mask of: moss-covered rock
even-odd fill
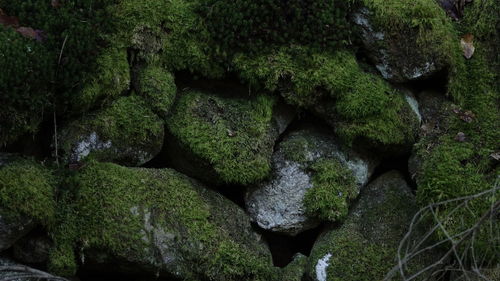
[[[280,280],[293,281],[302,281],[305,273],[307,262],[307,257],[302,254],[299,253],[294,256],[292,261],[284,268],[283,267],[282,274]]]
[[[77,264],[75,257],[85,257],[83,264],[90,270],[118,263],[131,266],[113,267],[119,272],[131,274],[141,272],[142,275],[169,277],[192,280],[274,280],[276,272],[272,265],[269,251],[262,243],[258,235],[253,232],[248,219],[242,210],[220,195],[203,187],[197,182],[173,170],[167,169],[150,169],[128,168],[108,163],[91,162],[74,176],[75,188],[64,197],[59,213],[62,224],[54,232],[55,247],[51,252],[51,262],[49,268],[55,273],[67,275],[74,274]]]
[[[165,120],[174,102],[177,90],[173,75],[158,63],[150,63],[139,70],[137,74],[137,91],[145,100],[154,112]]]
[[[437,2],[433,0],[420,0],[409,3],[395,0],[386,1],[378,0],[362,0],[364,7],[355,12],[352,17],[354,22],[358,25],[361,39],[366,52],[378,70],[384,78],[396,82],[402,82],[427,77],[448,66],[454,58],[453,53],[457,48],[455,31],[450,18],[448,18]]]
[[[419,123],[416,116],[402,95],[381,78],[375,75],[363,71],[353,54],[346,51],[339,51],[335,53],[318,52],[305,47],[285,47],[271,52],[254,56],[240,55],[235,57],[234,63],[242,79],[248,82],[255,87],[264,87],[271,91],[278,91],[289,103],[309,109],[333,126],[338,136],[347,144],[362,143],[370,147],[382,148],[403,146],[407,148],[414,143]]]
[[[253,183],[264,178],[269,174],[271,166],[270,160],[275,140],[294,116],[288,112],[281,112],[276,98],[263,94],[247,96],[238,89],[226,89],[227,93],[221,92],[217,94],[195,90],[190,90],[179,93],[179,98],[172,111],[172,115],[168,119],[166,123],[172,137],[167,139],[170,160],[176,168],[192,176],[212,182],[247,184]],[[170,145],[175,143],[179,144],[180,148]],[[185,152],[179,155],[179,149]]]
[[[126,49],[110,48],[103,51],[96,59],[95,68],[92,73],[85,76],[83,80],[83,85],[85,85],[80,93],[77,94],[71,101],[74,111],[81,113],[85,112],[100,104],[111,101],[116,98],[122,93],[129,88],[130,80],[130,67],[128,63]]]
[[[0,251],[10,247],[14,242],[26,234],[34,227],[40,224],[46,227],[50,226],[54,222],[56,205],[55,202],[55,189],[56,181],[51,171],[35,161],[15,157],[6,162],[0,163]]]
[[[366,184],[377,162],[367,157],[361,157],[351,150],[342,149],[335,140],[334,136],[319,129],[308,123],[307,129],[302,129],[289,133],[278,146],[272,158],[273,169],[270,179],[248,190],[246,195],[245,202],[248,211],[252,219],[262,228],[291,235],[295,235],[305,230],[316,227],[321,221],[342,221],[347,214],[349,204],[359,193],[361,187]]]
[[[164,130],[163,123],[159,117],[149,109],[141,97],[133,95],[126,97],[121,97],[108,107],[72,122],[63,128],[59,136],[59,142],[65,162],[72,163],[80,162],[87,157],[91,157],[101,161],[110,161],[132,166],[139,166],[150,160],[160,152],[163,142]]]
[[[403,238],[416,211],[416,204],[415,199],[402,175],[394,171],[382,175],[364,189],[361,194],[358,201],[345,222],[341,227],[326,230],[315,243],[309,259],[308,274],[311,279],[319,281],[383,280],[386,275],[396,264],[395,256],[399,245],[399,241]]]

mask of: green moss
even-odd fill
[[[357,197],[359,190],[355,182],[355,179],[351,171],[343,165],[338,160],[332,159],[325,159],[317,162],[310,166],[313,174],[312,179],[313,187],[307,190],[303,203],[306,209],[306,214],[319,218],[325,221],[341,221],[347,216],[349,204],[351,200]]]
[[[92,108],[96,103],[100,102],[109,101],[118,96],[123,92],[128,89],[130,81],[130,70],[127,58],[127,53],[125,49],[106,49],[96,60],[96,65],[92,75],[87,75],[84,79],[84,86],[82,91],[74,98],[75,111],[83,112]]]
[[[0,206],[2,206],[2,211],[7,212],[7,215],[20,216],[26,216],[35,220],[45,226],[49,226],[54,222],[56,205],[55,200],[55,189],[56,181],[51,171],[39,164],[31,160],[19,159],[0,167]]]
[[[350,1],[299,0],[282,1],[278,0],[255,0],[250,2],[243,0],[230,1],[224,0],[203,0],[200,11],[206,18],[206,22],[213,37],[227,52],[234,52],[238,49],[253,52],[259,52],[262,48],[282,44],[306,44],[321,47],[337,48],[348,44],[350,32],[348,21],[347,20]]]
[[[356,61],[355,56],[348,52],[340,51],[333,54],[315,52],[303,47],[282,48],[277,52],[254,57],[240,55],[235,58],[235,64],[243,80],[248,82],[255,87],[262,85],[268,90],[273,91],[279,90],[289,103],[303,107],[310,108],[318,113],[335,127],[336,133],[348,144],[352,143],[359,138],[364,138],[376,146],[413,143],[415,136],[415,130],[418,125],[416,117],[402,96],[381,78],[363,71]],[[334,103],[324,103],[325,98],[337,101]]]
[[[149,65],[142,69],[138,75],[138,93],[141,94],[151,107],[153,111],[163,118],[165,118],[173,105],[177,90],[173,75],[167,71],[162,67],[158,65]]]
[[[0,25],[0,68],[6,71],[0,75],[0,104],[2,104],[2,109],[0,115],[0,145],[11,143],[23,134],[28,133],[34,134],[37,131],[43,115],[44,109],[50,106],[51,95],[47,93],[49,90],[49,86],[47,82],[52,77],[51,60],[44,46],[32,39],[25,38],[10,28]]]
[[[94,248],[104,250],[111,255],[134,260],[148,261],[155,254],[153,233],[150,228],[162,229],[166,233],[170,233],[176,237],[175,243],[169,246],[170,251],[193,263],[183,263],[176,259],[177,264],[176,268],[183,277],[195,280],[207,275],[219,280],[267,280],[267,276],[271,276],[272,268],[264,263],[265,259],[255,254],[256,250],[235,242],[242,237],[231,238],[219,225],[213,223],[213,218],[223,214],[213,214],[205,194],[196,182],[170,169],[130,169],[107,163],[91,162],[73,178],[75,190],[69,191],[62,201],[59,215],[62,223],[54,234],[55,246],[51,253],[50,268],[57,274],[71,275],[75,265],[73,250],[77,249],[77,245],[82,245],[83,249]]]
[[[180,143],[197,156],[210,164],[224,182],[233,183],[248,184],[264,178],[270,170],[270,159],[275,136],[272,136],[272,117],[275,98],[265,95],[259,95],[251,97],[222,97],[211,94],[195,91],[181,92],[178,102],[173,110],[172,115],[167,121],[167,126]]]
[[[451,73],[448,88],[449,93],[457,105],[453,108],[456,113],[450,110],[445,123],[446,127],[441,129],[441,135],[424,137],[418,145],[419,156],[424,160],[417,178],[418,189],[417,196],[420,205],[476,194],[492,188],[498,175],[490,154],[498,150],[498,139],[500,139],[500,113],[497,105],[499,100],[498,67],[500,60],[498,54],[500,38],[497,27],[499,19],[493,15],[498,14],[500,8],[492,1],[478,1],[466,7],[464,18],[456,27],[462,34],[471,33],[475,36],[474,43],[476,50],[472,58],[467,61],[459,52]],[[455,211],[456,204],[448,204],[438,207],[438,218],[445,222],[445,227],[450,235],[457,234],[475,224],[482,214],[489,210],[492,201],[500,200],[497,193],[470,201],[468,208],[461,208]],[[492,229],[485,227],[475,237],[474,246],[475,254],[498,260],[498,247],[491,247],[490,236]],[[465,134],[465,142],[456,141],[455,136],[460,132]],[[461,118],[465,113],[472,118],[467,123]],[[438,238],[444,237],[445,233],[439,232]]]
[[[165,43],[161,48],[161,59],[165,65],[172,71],[187,70],[194,73],[199,73],[206,77],[214,78],[223,76],[225,71],[221,64],[221,59],[216,56],[213,46],[215,45],[212,41],[201,16],[197,14],[198,1],[189,1],[180,0],[166,1],[159,0],[153,1],[143,1],[139,2],[132,0],[125,0],[116,6],[115,14],[117,15],[119,28],[121,32],[117,36],[126,44],[132,41],[135,33],[147,28]]]
[[[395,251],[387,246],[371,243],[365,240],[359,232],[350,230],[344,230],[340,232],[328,235],[329,244],[323,247],[319,247],[312,252],[311,260],[317,261],[322,258],[327,254],[331,254],[332,256],[329,261],[329,265],[326,270],[328,281],[363,281],[382,280],[387,272],[392,268]]]
[[[387,35],[397,40],[398,38],[404,41],[406,33],[416,33],[417,52],[421,53],[425,56],[430,56],[442,63],[449,64],[455,60],[454,54],[458,47],[455,30],[450,18],[446,14],[436,1],[432,0],[400,1],[396,0],[362,0],[363,4],[372,12],[374,22],[376,26],[380,27],[385,31]]]

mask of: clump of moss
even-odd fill
[[[52,76],[51,61],[44,47],[41,43],[34,40],[25,38],[12,29],[0,25],[0,68],[6,70],[0,77],[0,104],[2,104],[2,109],[0,112],[0,145],[6,144],[13,141],[23,134],[36,132],[41,121],[44,109],[51,106],[51,95],[47,93],[50,89],[48,83]]]
[[[146,29],[160,39],[159,42],[166,42],[162,46],[158,46],[160,58],[169,71],[178,71],[185,70],[211,78],[223,77],[225,69],[222,65],[222,60],[214,48],[215,44],[211,38],[202,17],[196,11],[200,2],[191,0],[155,1],[139,2],[131,0],[124,0],[114,8],[114,12],[120,32],[116,36],[118,41],[125,42],[125,46],[132,41],[136,33]],[[156,40],[150,44],[157,44]]]
[[[138,93],[144,97],[144,98],[150,105],[154,112],[163,118],[166,118],[174,102],[177,90],[173,75],[162,67],[153,63],[141,69],[138,75]]]
[[[455,58],[453,55],[457,49],[456,34],[453,24],[444,11],[435,0],[419,0],[410,2],[394,0],[362,0],[361,2],[372,12],[375,25],[382,28],[387,34],[396,40],[400,39],[403,40],[407,37],[400,38],[408,33],[412,34],[416,32],[416,45],[418,49],[414,51],[425,56],[431,57],[439,63],[449,64],[454,62]]]
[[[232,183],[248,184],[264,178],[270,172],[270,161],[274,140],[277,136],[273,134],[273,107],[276,101],[272,96],[260,95],[249,97],[224,97],[197,91],[188,91],[180,94],[178,102],[174,108],[172,114],[167,121],[167,126],[172,134],[176,137],[179,142],[196,156],[209,163],[223,182]]]
[[[339,51],[335,53],[319,53],[303,47],[281,48],[278,52],[253,57],[242,55],[235,57],[235,64],[243,79],[256,87],[262,86],[271,91],[279,91],[289,103],[311,109],[316,112],[329,123],[333,125],[338,135],[346,143],[351,144],[358,139],[367,139],[370,144],[376,146],[398,145],[412,143],[415,139],[415,133],[418,126],[417,118],[402,96],[381,78],[363,71],[357,62],[354,54],[344,51]]]
[[[219,44],[229,52],[237,49],[254,52],[271,45],[295,43],[335,48],[340,46],[347,45],[350,33],[347,20],[348,9],[350,3],[346,1],[300,0],[283,1],[279,0],[259,0],[250,2],[246,1],[205,0],[201,6],[200,11],[204,16],[212,35]]]
[[[126,168],[108,163],[89,162],[73,179],[75,190],[69,190],[63,198],[59,215],[62,222],[54,233],[55,247],[51,252],[50,269],[55,273],[69,275],[74,274],[75,267],[74,252],[80,244],[84,250],[90,248],[99,249],[113,256],[120,257],[133,261],[142,261],[161,268],[151,257],[156,257],[157,249],[152,228],[176,236],[175,240],[163,240],[170,246],[161,245],[172,255],[180,255],[183,259],[174,259],[176,266],[163,269],[175,268],[175,274],[188,279],[197,280],[207,276],[219,280],[272,280],[273,270],[270,265],[266,264],[267,258],[256,254],[258,248],[242,242],[249,238],[244,230],[240,229],[240,236],[234,237],[224,230],[224,226],[216,223],[226,214],[214,213],[209,204],[215,195],[199,187],[196,182],[170,169],[138,169]]]
[[[341,221],[347,216],[349,203],[352,199],[356,198],[359,193],[359,189],[355,182],[354,176],[350,170],[335,159],[323,159],[315,163],[309,167],[313,172],[312,181],[313,187],[307,190],[303,203],[306,209],[306,213],[310,216],[317,217],[324,221]]]
[[[86,75],[83,81],[84,86],[82,90],[72,101],[74,108],[77,112],[84,112],[92,108],[99,102],[103,103],[112,100],[117,97],[123,92],[129,88],[130,80],[130,70],[127,58],[127,51],[124,49],[119,49],[112,48],[104,50],[96,59],[92,75]]]
[[[56,181],[54,176],[50,170],[43,166],[31,160],[17,159],[0,168],[0,206],[2,206],[3,215],[12,216],[26,216],[47,227],[52,225],[54,221],[56,209],[55,196],[55,189]]]

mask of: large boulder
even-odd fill
[[[290,235],[295,235],[303,231],[318,226],[321,220],[340,221],[346,216],[350,201],[358,195],[361,187],[367,183],[376,165],[376,161],[369,157],[364,157],[351,150],[342,149],[336,141],[334,135],[308,125],[309,129],[301,129],[288,134],[279,145],[272,158],[273,169],[270,179],[248,190],[245,199],[246,207],[251,217],[261,228]]]
[[[270,252],[259,236],[253,232],[249,219],[239,207],[217,193],[206,188],[199,183],[171,169],[126,168],[115,164],[91,162],[76,175],[73,181],[77,184],[73,199],[64,198],[61,208],[64,212],[63,222],[54,235],[55,245],[50,254],[49,269],[58,274],[72,276],[75,272],[78,262],[89,272],[104,272],[111,266],[116,273],[187,280],[272,280],[278,272],[272,266]]]
[[[453,35],[451,24],[435,0],[427,0],[421,1],[411,7],[398,1],[386,1],[364,0],[365,6],[357,10],[352,16],[352,20],[358,27],[360,37],[367,55],[385,79],[399,83],[428,77],[448,66],[450,51],[446,49]],[[431,24],[426,23],[427,18],[434,18],[435,22]],[[431,37],[440,35],[441,42]]]
[[[332,227],[326,230],[315,243],[311,253],[308,268],[308,275],[312,280],[323,281],[339,280],[346,281],[353,280],[360,281],[383,280],[386,275],[397,263],[395,258],[400,241],[406,233],[413,217],[417,210],[414,196],[401,173],[392,171],[381,176],[364,188],[357,203],[350,213],[344,224],[340,227]],[[410,264],[410,266],[418,266],[418,264]]]
[[[160,152],[163,143],[164,131],[163,123],[159,117],[149,109],[145,102],[138,96],[121,97],[108,107],[93,114],[90,114],[72,122],[62,129],[59,138],[59,145],[66,163],[78,163],[88,157],[103,161],[113,162],[129,166],[139,166],[150,160]]]
[[[294,117],[293,111],[278,102],[276,98],[265,94],[249,95],[238,88],[219,90],[217,94],[195,90],[188,90],[179,94],[179,98],[172,111],[172,115],[167,121],[167,126],[171,135],[167,139],[167,157],[173,167],[190,176],[214,183],[243,184],[250,184],[261,180],[267,176],[271,169],[271,157],[275,141]]]
[[[0,165],[0,251],[10,248],[16,241],[25,235],[38,224],[47,226],[53,221],[55,213],[55,180],[51,172],[45,167],[34,161],[17,158],[11,158],[7,161],[5,156]]]

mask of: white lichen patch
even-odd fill
[[[307,190],[313,186],[309,175],[305,173],[298,163],[290,161],[284,161],[277,164],[276,170],[277,176],[272,180],[264,184],[258,188],[247,194],[246,202],[247,208],[251,217],[258,225],[264,229],[288,233],[294,235],[303,230],[309,228],[316,226],[314,225],[305,225],[308,220],[304,213],[303,199]]]
[[[421,124],[422,121],[422,117],[420,113],[419,108],[418,102],[414,97],[409,95],[405,95],[405,98],[411,108],[417,116],[418,119]]]
[[[434,70],[435,68],[435,66],[433,62],[426,62],[425,65],[424,65],[420,67],[416,67],[410,70],[406,69],[407,68],[403,69],[403,70],[406,76],[411,79],[416,79],[428,74]]]
[[[317,281],[326,281],[327,279],[327,268],[329,265],[329,261],[332,256],[332,254],[328,253],[320,259],[318,261],[315,267]]]
[[[102,141],[99,137],[96,132],[92,132],[91,134],[84,138],[73,147],[70,159],[73,162],[79,162],[89,155],[92,151],[108,149],[112,147],[112,143],[108,140],[107,142]]]

